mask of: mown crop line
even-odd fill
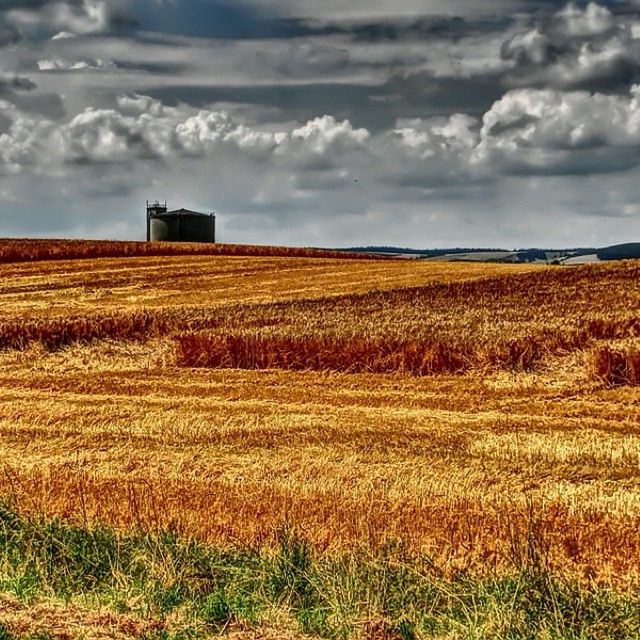
[[[395,258],[327,249],[284,247],[260,245],[165,243],[124,242],[116,241],[7,239],[0,239],[0,264],[42,261],[53,261],[83,259],[156,257],[167,256],[226,256],[311,258],[357,260],[391,260]]]
[[[189,332],[176,337],[178,366],[190,368],[232,368],[253,370],[272,369],[309,370],[323,370],[350,373],[407,373],[417,375],[425,375],[445,370],[459,372],[468,367],[461,355],[436,342],[429,345],[416,341],[387,341],[331,337],[302,337],[252,334],[226,335],[209,332]]]
[[[43,345],[46,349],[53,350],[72,344],[107,339],[130,340],[146,340],[167,331],[177,324],[177,314],[172,313],[141,310],[130,313],[121,313],[83,317],[42,319],[29,321],[19,320],[6,321],[0,324],[0,350],[24,350],[35,342]]]
[[[50,351],[72,344],[111,339],[121,341],[147,341],[156,337],[175,335],[177,365],[186,368],[220,368],[253,370],[276,369],[330,371],[350,373],[397,374],[424,376],[444,373],[455,374],[481,368],[532,370],[547,356],[561,356],[591,347],[598,341],[638,337],[640,333],[640,318],[634,317],[608,319],[602,318],[591,319],[568,331],[544,329],[532,334],[510,339],[493,340],[481,334],[470,333],[455,343],[445,334],[408,340],[360,336],[282,334],[257,330],[228,334],[221,331],[227,319],[244,311],[241,305],[229,309],[195,308],[186,314],[172,310],[141,310],[129,313],[22,321],[17,320],[0,323],[0,350],[23,350],[36,342]],[[621,377],[633,384],[637,379],[637,367],[631,353],[625,366],[629,371],[623,374],[610,373],[615,385]],[[611,363],[614,356],[602,350],[599,356],[602,368],[607,357]],[[607,373],[594,374],[606,380]]]
[[[423,376],[439,374],[459,374],[474,369],[492,369],[533,370],[545,357],[566,355],[589,347],[599,340],[623,337],[634,337],[640,334],[640,320],[632,318],[624,320],[591,321],[583,327],[564,332],[544,330],[535,334],[512,339],[492,340],[471,334],[467,339],[455,344],[445,335],[409,340],[327,335],[285,335],[273,333],[247,331],[231,334],[208,330],[182,332],[175,336],[177,366],[187,368],[264,370],[271,369],[330,371],[349,373],[400,374]]]
[[[640,385],[640,344],[625,344],[623,345],[600,345],[592,349],[589,355],[589,364],[592,377],[609,387],[629,385]]]
[[[275,369],[332,371],[348,373],[397,374],[424,376],[446,373],[459,374],[474,368],[491,366],[527,369],[533,366],[540,356],[540,349],[535,342],[521,339],[486,350],[450,345],[446,339],[420,340],[391,340],[318,336],[304,337],[251,334],[230,335],[204,331],[183,333],[175,337],[177,366],[188,368],[221,368],[255,370]]]

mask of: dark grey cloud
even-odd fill
[[[2,95],[16,91],[32,91],[37,88],[37,85],[28,78],[20,76],[16,74],[0,74],[0,95]]]
[[[252,106],[270,113],[279,112],[282,119],[303,120],[329,112],[375,130],[388,128],[396,118],[419,117],[460,112],[481,115],[509,89],[531,87],[625,93],[639,79],[640,59],[639,43],[631,29],[632,10],[618,3],[615,13],[605,8],[575,7],[571,15],[562,3],[553,2],[518,3],[520,10],[530,9],[530,14],[461,17],[457,16],[388,17],[384,19],[344,22],[307,20],[307,37],[295,40],[290,49],[272,54],[267,46],[259,57],[272,76],[256,73],[257,82],[196,84],[181,82],[172,86],[165,83],[160,86],[140,85],[135,89],[166,100],[185,101],[197,107],[220,102]],[[487,57],[486,63],[473,65],[474,57]],[[375,53],[392,44],[395,48],[382,55]],[[354,82],[348,73],[361,75]],[[333,81],[342,72],[345,78]],[[359,51],[361,44],[371,45]]]
[[[638,17],[629,11],[615,13],[608,7],[591,2],[585,5],[571,4],[541,20],[533,22],[528,30],[514,35],[503,43],[501,54],[504,60],[513,63],[513,67],[505,76],[506,85],[513,87],[552,87],[567,90],[584,90],[604,92],[624,92],[634,83],[640,80],[640,40],[633,27],[633,19]]]
[[[31,79],[11,73],[0,73],[0,100],[4,100],[27,114],[35,114],[52,119],[61,119],[65,114],[64,106],[60,95],[56,93],[36,93],[38,86]]]
[[[408,40],[427,42],[434,39],[442,39],[454,42],[467,37],[494,32],[503,32],[513,19],[507,16],[497,16],[491,19],[485,18],[466,19],[460,16],[423,16],[412,18],[389,18],[381,20],[358,22],[326,22],[319,24],[298,19],[294,22],[304,35],[322,36],[338,34],[348,36],[356,42],[376,43],[387,42],[404,42]]]
[[[0,47],[17,44],[21,38],[18,29],[13,25],[9,23],[3,18],[0,12]]]
[[[0,134],[8,132],[12,122],[10,118],[0,113]]]
[[[506,122],[498,121],[492,123],[487,129],[487,135],[491,137],[496,137],[514,130],[518,131],[529,126],[539,123],[540,118],[530,114],[526,113],[515,119]]]
[[[228,86],[168,86],[159,88],[141,87],[141,92],[173,105],[183,102],[199,109],[220,102],[241,105],[251,105],[259,109],[267,109],[270,116],[282,120],[291,120],[304,121],[329,113],[340,119],[350,118],[359,126],[377,129],[392,126],[396,119],[398,112],[386,103],[375,99],[376,96],[388,96],[390,92],[383,87],[374,87],[356,84],[314,83],[283,85],[276,84],[240,87]]]
[[[492,72],[470,76],[437,76],[427,70],[391,78],[379,92],[374,90],[373,95],[393,98],[394,107],[404,108],[404,113],[399,113],[398,117],[415,117],[419,115],[442,115],[457,112],[476,114],[482,114],[505,93],[501,73]]]
[[[51,120],[62,120],[67,114],[64,103],[60,94],[54,93],[40,93],[38,94],[15,94],[10,97],[5,97],[5,99],[9,99],[15,106],[27,114],[39,115]]]
[[[388,129],[400,118],[411,118],[444,115],[457,112],[481,115],[504,94],[504,86],[498,73],[468,77],[437,77],[429,70],[390,77],[386,82],[376,85],[341,83],[299,83],[290,85],[274,84],[242,87],[226,86],[167,86],[156,88],[141,86],[140,92],[174,105],[184,102],[195,107],[202,107],[221,102],[266,108],[271,116],[277,112],[279,119],[304,121],[329,113],[341,119],[348,119],[358,125],[376,131]]]
[[[157,63],[151,62],[141,62],[133,60],[129,60],[120,58],[116,58],[112,61],[116,68],[125,71],[141,72],[155,76],[172,75],[187,75],[189,68],[189,64],[179,63],[161,62]]]
[[[520,176],[570,176],[579,178],[586,176],[613,174],[628,170],[638,166],[640,162],[638,156],[640,150],[638,146],[629,146],[621,148],[611,148],[594,140],[591,144],[583,148],[561,151],[548,158],[547,162],[535,166],[524,158],[512,158],[506,171],[511,175]]]

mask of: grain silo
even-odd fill
[[[166,203],[162,204],[157,202],[151,203],[147,202],[147,241],[214,243],[215,239],[215,215],[211,213],[202,213],[186,209],[168,210]]]

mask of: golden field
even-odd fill
[[[21,512],[57,515],[81,524],[105,522],[119,528],[169,529],[220,545],[268,543],[286,521],[321,551],[402,544],[412,553],[428,554],[445,574],[467,569],[480,572],[506,567],[530,535],[537,535],[556,569],[597,583],[627,585],[640,578],[640,399],[638,349],[640,330],[640,262],[619,262],[571,268],[556,267],[297,257],[171,255],[0,263],[0,493],[14,498]]]

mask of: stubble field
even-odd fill
[[[622,262],[571,268],[301,257],[174,255],[0,263],[0,489],[12,518],[36,524],[62,518],[56,526],[91,532],[106,525],[115,537],[171,535],[216,549],[248,550],[257,557],[296,544],[315,562],[358,557],[399,559],[451,585],[460,579],[495,580],[524,570],[557,576],[585,592],[635,593],[640,575],[640,263]],[[482,621],[429,627],[417,613],[405,623],[371,603],[334,623],[301,622],[294,603],[286,598],[273,605],[300,623],[292,630],[275,614],[266,617],[276,628],[341,637],[507,637],[495,620],[478,636]],[[33,630],[34,605],[25,597],[1,623],[21,638]],[[22,598],[8,552],[5,515],[1,591]],[[257,628],[227,602],[223,630]],[[143,620],[160,617],[168,634],[170,614],[123,607]],[[564,637],[520,621],[523,637]],[[149,637],[138,626],[127,637]]]

